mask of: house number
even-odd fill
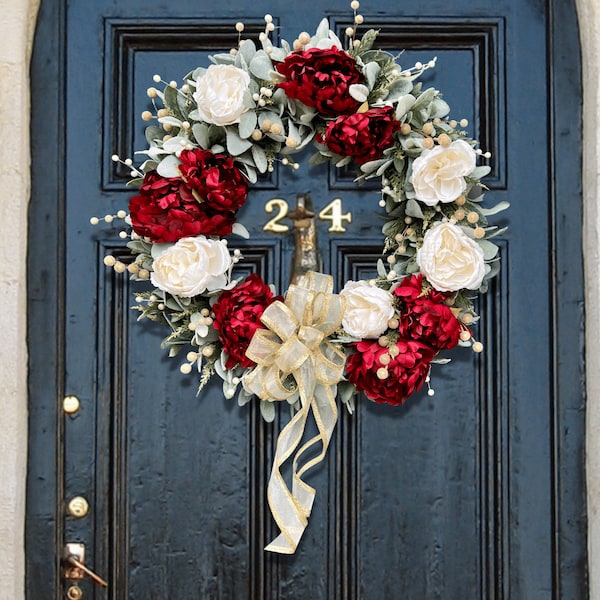
[[[350,210],[344,214],[342,202],[341,198],[336,198],[321,210],[318,214],[318,218],[323,221],[330,221],[331,223],[328,229],[329,232],[343,233],[347,230],[343,225],[344,222],[351,223],[352,217]],[[280,222],[287,217],[289,210],[289,206],[286,200],[279,198],[274,198],[269,200],[265,204],[265,212],[269,214],[277,212],[264,226],[262,230],[274,233],[284,233],[289,231],[289,226]]]
[[[288,214],[289,206],[286,200],[279,198],[274,198],[266,202],[264,211],[270,214],[277,210],[277,214],[267,222],[263,228],[264,231],[268,231],[274,233],[284,233],[289,230],[289,226],[281,224],[280,221],[284,219]]]
[[[327,220],[331,221],[331,225],[328,229],[329,232],[345,232],[346,230],[343,226],[343,222],[351,223],[351,212],[343,213],[342,200],[338,198],[331,202],[319,212],[318,217],[322,220],[326,221]]]

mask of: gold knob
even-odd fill
[[[79,586],[75,585],[71,585],[67,590],[66,594],[68,599],[71,600],[80,600],[83,596],[83,592],[82,590]]]
[[[80,407],[80,402],[77,396],[70,395],[64,397],[63,402],[63,411],[67,414],[71,415],[77,413]]]
[[[84,517],[88,514],[89,510],[89,504],[85,498],[81,496],[74,496],[69,502],[67,507],[69,515],[78,518]]]

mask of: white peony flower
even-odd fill
[[[415,190],[417,199],[429,206],[435,206],[438,202],[447,203],[455,200],[466,190],[466,183],[464,177],[473,171],[476,165],[476,154],[472,147],[465,140],[456,140],[447,147],[437,146],[430,150],[424,150],[421,155],[413,162],[410,180]]]
[[[483,250],[477,242],[470,238],[456,225],[449,223],[439,223],[425,233],[422,246],[417,250],[416,259],[422,273],[436,290],[444,292],[466,289],[475,290],[480,287],[486,271]]]
[[[241,115],[249,109],[243,102],[244,94],[250,85],[250,76],[243,70],[231,65],[211,65],[197,82],[197,86],[193,96],[198,106],[198,111],[201,119],[209,123],[223,126],[238,123]]]
[[[182,238],[174,244],[153,244],[152,254],[155,258],[151,275],[151,281],[158,288],[169,293],[182,297],[192,297],[204,292],[223,288],[227,282],[226,274],[232,262],[227,246],[221,240],[212,240],[202,236],[191,238]]]
[[[365,281],[348,281],[339,294],[347,301],[342,322],[343,327],[347,333],[354,337],[364,339],[377,338],[387,329],[389,320],[394,316],[393,297],[389,292],[375,286],[370,285]]]

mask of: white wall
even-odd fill
[[[600,138],[597,133],[600,122],[600,83],[599,79],[600,35],[600,2],[596,0],[577,0],[583,56],[584,110],[583,184],[584,194],[584,246],[586,291],[586,338],[587,388],[588,392],[586,441],[589,533],[588,543],[590,572],[591,598],[595,600],[600,598],[600,351],[597,344],[600,338]]]
[[[0,0],[0,107],[0,180],[2,184],[2,196],[0,200],[0,296],[2,303],[0,314],[0,331],[2,335],[2,353],[0,361],[0,597],[18,600],[23,597],[24,557],[25,479],[27,454],[27,380],[26,321],[26,229],[29,192],[29,107],[28,68],[31,42],[38,0]]]
[[[0,202],[0,296],[2,303],[0,314],[0,330],[4,349],[0,362],[0,596],[14,600],[23,599],[26,450],[27,446],[26,343],[26,230],[29,193],[28,66],[38,0],[0,0],[0,113],[0,177],[3,193]],[[587,419],[588,425],[587,448],[591,600],[600,600],[600,352],[597,345],[600,335],[600,212],[598,204],[600,185],[600,103],[599,59],[600,51],[600,2],[596,0],[577,0],[583,49],[584,97],[584,206],[586,221],[584,236],[586,279],[588,406]]]

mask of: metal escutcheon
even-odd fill
[[[85,498],[81,496],[74,496],[68,503],[67,508],[69,515],[77,518],[81,518],[86,516],[89,511],[89,504]]]
[[[75,585],[71,585],[67,590],[66,595],[69,600],[80,600],[83,596],[83,592],[82,590],[79,586]]]

